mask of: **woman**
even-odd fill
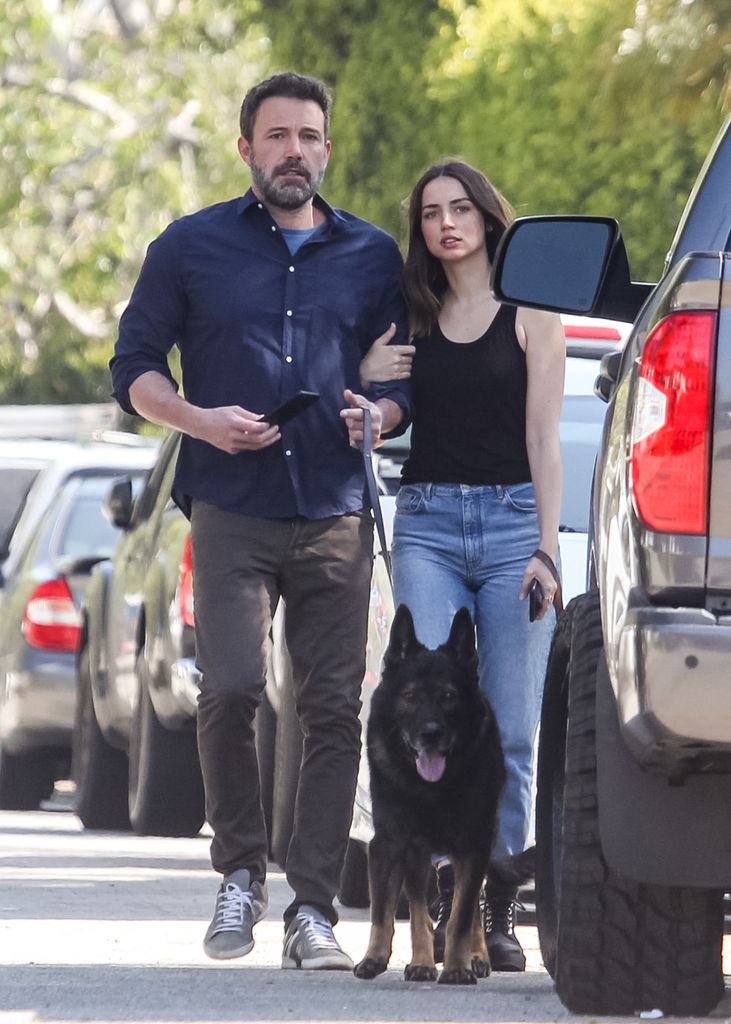
[[[409,245],[403,278],[414,338],[413,361],[410,347],[375,344],[361,366],[361,376],[374,381],[411,370],[413,417],[411,446],[396,501],[393,548],[394,600],[410,607],[420,641],[433,648],[446,640],[454,613],[465,605],[476,624],[481,686],[497,716],[506,761],[507,781],[501,803],[495,858],[523,852],[527,840],[531,810],[532,761],[546,662],[556,616],[552,606],[557,587],[558,534],[562,481],[559,428],[566,344],[558,315],[499,304],[490,293],[489,278],[497,243],[513,217],[511,207],[481,172],[458,160],[432,166],[414,187],[409,206]],[[516,888],[487,881],[484,926],[493,970],[523,971],[526,961],[513,929]],[[440,915],[434,934],[437,959],[450,906],[451,867],[439,865]],[[539,579],[545,597],[535,622],[530,622],[525,600],[532,580]]]

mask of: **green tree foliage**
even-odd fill
[[[571,212],[620,216],[635,277],[656,279],[679,216],[702,159],[721,122],[723,110],[720,63],[707,58],[706,69],[695,78],[696,98],[684,106],[658,102],[659,92],[668,99],[675,93],[667,83],[667,46],[656,33],[682,7],[689,13],[702,0],[651,0],[635,6],[635,0],[479,0],[474,4],[454,4],[459,17],[460,42],[449,66],[449,86],[442,115],[453,128],[456,149],[483,168],[521,214]],[[726,0],[718,0],[719,13]]]
[[[100,401],[109,396],[108,364],[120,311],[130,291],[147,244],[173,217],[241,190],[248,180],[235,148],[238,109],[244,90],[260,74],[266,58],[266,43],[255,21],[255,0],[224,4],[185,2],[162,5],[154,13],[143,4],[68,3],[37,0],[5,0],[4,24],[0,37],[0,73],[3,87],[0,111],[0,219],[4,225],[0,241],[0,401]]]

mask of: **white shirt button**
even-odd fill
[[[295,271],[295,267],[293,266],[291,266],[288,268],[290,273]]]
[[[287,449],[289,450],[285,450],[285,455],[289,458],[292,454],[291,450]]]
[[[286,313],[287,316],[290,317],[293,315],[293,311],[291,310],[287,310]]]
[[[260,203],[257,204],[257,205],[259,209],[263,209],[263,205]]]
[[[272,225],[271,228],[272,231],[275,232],[277,230],[275,225]]]
[[[290,355],[289,355],[285,357],[285,361],[288,363],[292,363],[293,359],[294,358]]]

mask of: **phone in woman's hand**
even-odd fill
[[[544,596],[542,587],[538,579],[534,578],[530,584],[528,593],[529,601],[529,621],[532,622],[536,620],[544,601]]]

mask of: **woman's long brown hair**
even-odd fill
[[[437,321],[442,299],[447,287],[447,281],[441,262],[429,252],[423,237],[421,226],[423,191],[430,182],[440,177],[451,177],[461,183],[470,199],[482,213],[485,223],[488,260],[493,261],[498,241],[515,216],[513,209],[503,196],[479,170],[460,160],[449,160],[432,166],[422,175],[410,195],[408,209],[409,239],[404,271],[404,290],[410,314],[412,332],[416,337],[428,334]]]

